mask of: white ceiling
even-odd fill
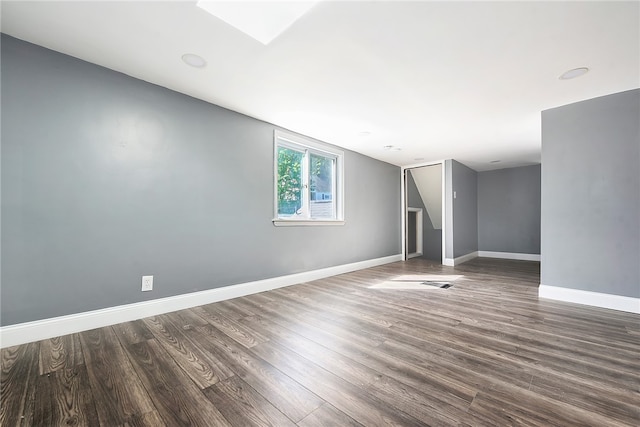
[[[52,2],[2,2],[2,32],[127,74],[397,165],[413,165],[452,157],[479,171],[540,162],[541,140],[540,111],[582,100],[640,87],[640,2],[402,2],[322,1],[266,46],[199,8],[194,1],[173,2]],[[197,53],[209,62],[205,69],[188,68],[180,59],[184,53]],[[583,77],[562,82],[557,76],[570,69],[585,66],[592,70]],[[383,150],[386,145],[401,147],[401,151]]]

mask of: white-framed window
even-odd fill
[[[344,204],[343,175],[344,152],[333,147],[291,134],[276,130],[274,134],[274,224],[278,226],[287,225],[344,225],[343,208]]]

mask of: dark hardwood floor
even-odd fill
[[[453,269],[419,259],[396,263],[218,303],[1,350],[0,425],[5,426],[189,426],[421,426],[638,426],[640,422],[640,315],[538,299],[539,263],[476,258]],[[461,275],[450,289],[411,290],[369,289],[371,285],[389,281],[432,279],[445,275]]]

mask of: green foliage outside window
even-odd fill
[[[304,153],[283,147],[278,147],[278,171],[277,186],[278,208],[278,214],[287,215],[293,215],[301,207],[302,175],[302,160]]]
[[[305,148],[301,150],[285,146],[278,146],[277,151],[277,217],[283,217],[300,216],[306,218],[335,218],[335,211],[333,202],[334,196],[334,186],[336,159],[317,153],[311,152]]]

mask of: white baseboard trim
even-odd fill
[[[288,286],[403,260],[402,254],[389,256],[278,277],[174,296],[69,315],[0,327],[0,348],[8,347],[102,327],[193,307]]]
[[[478,257],[478,251],[475,251],[456,258],[445,258],[443,261],[443,265],[448,266],[455,266],[475,258]]]
[[[539,298],[544,298],[566,302],[576,303],[638,314],[640,314],[640,298],[636,298],[610,294],[582,290],[545,285],[541,284],[538,291]]]
[[[478,256],[481,257],[495,258],[506,259],[518,260],[535,261],[541,261],[541,255],[539,254],[514,253],[508,252],[481,251],[478,251]]]
[[[540,261],[541,257],[539,254],[532,254],[516,253],[504,252],[482,251],[476,251],[453,259],[451,258],[445,258],[442,265],[450,266],[454,266],[470,260],[477,257],[483,257],[507,259],[534,261]]]

